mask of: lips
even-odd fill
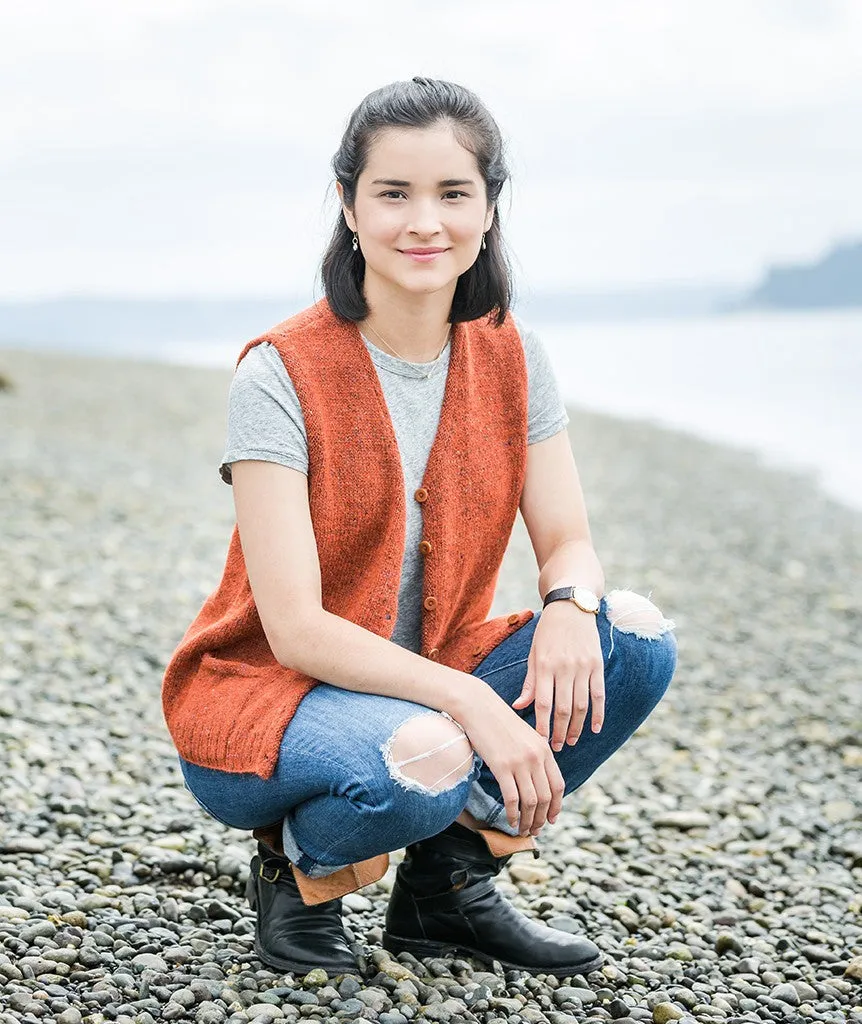
[[[415,264],[420,263],[432,263],[443,253],[447,251],[446,249],[434,248],[429,249],[418,249],[402,250],[402,253]]]

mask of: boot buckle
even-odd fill
[[[263,880],[269,883],[275,883],[281,875],[281,868],[276,868],[274,876],[271,878],[264,874],[264,865],[262,862],[259,867],[259,877]]]

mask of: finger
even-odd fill
[[[533,701],[535,694],[535,673],[532,652],[532,647],[528,660],[527,670],[521,692],[517,699],[513,702],[512,707],[519,710],[528,706]]]
[[[580,736],[589,705],[589,670],[581,670],[578,674],[575,681],[573,711],[567,740],[568,744],[574,744]]]
[[[497,781],[500,788],[503,801],[505,806],[507,821],[512,828],[518,828],[519,809],[520,797],[518,788],[515,777],[512,773],[508,773],[504,776],[497,777]]]
[[[592,732],[599,733],[605,720],[605,691],[603,665],[600,665],[592,674],[590,682],[590,688],[592,712]]]
[[[516,777],[519,794],[519,830],[522,835],[528,835],[531,830],[537,802],[537,796],[529,769],[524,768]]]
[[[557,677],[555,681],[554,694],[554,728],[551,743],[553,750],[560,751],[564,744],[569,730],[573,707],[574,695],[574,679],[567,679],[563,677]]]
[[[544,670],[537,669],[535,700],[536,730],[544,739],[548,740],[550,735],[550,721],[554,695],[554,686],[553,675],[549,668]]]
[[[551,802],[552,793],[544,763],[538,767],[533,777],[533,784],[537,798],[537,802],[530,832],[533,836],[537,836],[547,821],[548,810]]]
[[[550,824],[554,824],[561,810],[565,789],[565,785],[562,773],[553,755],[549,755],[545,765],[545,769],[551,793],[551,799],[548,809],[547,819]]]

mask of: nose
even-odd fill
[[[433,198],[429,199],[417,198],[410,207],[407,229],[410,234],[423,238],[429,238],[440,232],[441,226],[437,204]]]

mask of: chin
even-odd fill
[[[390,286],[394,286],[406,292],[416,294],[429,294],[450,287],[457,281],[457,277],[453,278],[448,275],[416,275],[384,277]]]

